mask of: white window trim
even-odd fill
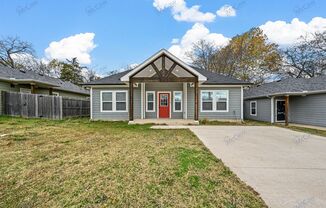
[[[183,112],[182,108],[183,110],[183,92],[181,91],[173,91],[173,112]],[[177,93],[181,93],[181,99],[180,103],[181,101],[181,106],[180,110],[176,110],[175,107],[175,94]]]
[[[101,108],[101,112],[128,112],[128,91],[126,90],[107,90],[103,91],[100,91],[100,100]],[[126,94],[126,110],[116,110],[116,93],[120,93],[118,92],[125,92]],[[112,110],[103,110],[103,104],[102,97],[103,93],[107,93],[110,92],[112,93]],[[108,100],[107,102],[109,102]]]
[[[201,90],[200,93],[200,104],[201,106],[200,111],[203,112],[229,112],[229,90]],[[222,91],[226,92],[227,95],[226,110],[216,110],[216,92],[219,92],[217,91]],[[205,110],[203,109],[203,105],[202,102],[203,104],[202,96],[203,98],[202,93],[204,92],[213,92],[213,102],[212,100],[213,104],[213,110]]]
[[[257,101],[250,101],[250,115],[253,116],[257,116],[257,112],[258,108],[257,105]],[[252,106],[252,103],[255,103],[255,114],[252,114],[252,108],[253,110]]]
[[[156,104],[156,100],[155,91],[146,91],[146,112],[155,112]],[[149,110],[148,107],[148,94],[153,94],[153,110]]]

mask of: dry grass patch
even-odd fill
[[[148,125],[135,125],[129,126],[123,122],[90,122],[84,119],[57,121],[0,117],[0,135],[5,135],[0,138],[0,207],[101,207],[105,206],[114,207],[260,207],[266,206],[262,200],[252,189],[242,182],[219,160],[214,157],[189,130],[151,130]]]

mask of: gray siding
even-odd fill
[[[199,119],[220,120],[241,120],[241,87],[232,87],[228,88],[222,87],[207,87],[203,88],[199,88],[199,97],[198,95],[199,103]],[[201,90],[228,90],[229,92],[229,108],[228,112],[201,112],[201,101],[200,103],[201,97],[200,99],[201,94]],[[192,111],[194,112],[193,108]]]
[[[137,88],[134,88],[133,99],[134,111],[133,109],[134,115],[134,119],[140,119],[141,117],[141,89],[140,85],[141,87],[140,83]],[[129,120],[129,117],[128,118]]]
[[[269,98],[261,98],[259,99],[245,100],[244,103],[244,109],[243,107],[244,113],[244,118],[247,119],[259,121],[262,121],[271,122],[271,99]],[[257,116],[254,116],[250,115],[250,101],[257,101]]]
[[[129,102],[127,105],[127,112],[101,112],[101,101],[100,97],[101,95],[101,91],[110,90],[128,90],[128,88],[124,87],[126,88],[120,87],[122,88],[100,88],[92,89],[92,119],[95,120],[128,120],[129,118],[128,110]]]
[[[290,96],[289,106],[289,110],[290,114],[289,117],[289,121],[293,123],[321,126],[326,127],[326,94],[314,94],[316,95],[298,96],[293,96],[295,97]]]
[[[195,104],[194,99],[195,101],[194,96],[194,87],[190,87],[188,83],[187,86],[187,102],[188,100],[187,109],[187,118],[190,119],[194,119],[194,109]]]
[[[174,119],[182,119],[183,117],[183,113],[181,112],[173,112],[174,103],[173,102],[173,91],[183,91],[183,84],[181,83],[176,83],[163,82],[159,83],[146,83],[145,86],[145,91],[151,91],[155,91],[155,102],[156,100],[155,107],[155,112],[146,112],[145,114],[145,118],[148,119],[157,118],[157,108],[158,100],[157,91],[166,91],[171,93],[171,118]],[[146,92],[145,93],[144,97],[145,95],[146,97]]]
[[[222,87],[212,87],[208,88],[206,87],[204,88],[199,88],[199,95],[198,99],[199,109],[199,119],[222,120],[241,120],[241,87],[232,87],[228,88]],[[229,112],[201,112],[200,94],[201,90],[229,90]],[[155,91],[155,112],[145,112],[145,119],[157,118],[157,106],[158,102],[157,93],[159,91],[167,91],[171,93],[171,119],[183,119],[183,112],[173,112],[173,91],[183,91],[183,83],[145,83],[145,89],[144,100],[146,95],[146,91]],[[92,105],[93,107],[92,118],[95,120],[129,120],[128,112],[100,112],[100,90],[129,90],[125,87],[113,88],[107,88],[101,88],[93,89]],[[188,83],[187,92],[187,119],[194,119],[194,87],[190,87]],[[134,119],[141,119],[141,84],[138,87],[134,89]],[[145,110],[145,103],[144,105],[144,112]]]

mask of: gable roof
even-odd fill
[[[215,72],[209,71],[204,69],[196,68],[193,67],[195,70],[207,77],[207,81],[206,81],[202,84],[207,85],[220,85],[224,84],[229,85],[251,85],[251,83],[246,81],[240,80],[230,76],[226,76]]]
[[[254,87],[244,91],[244,98],[247,99],[272,96],[283,95],[309,94],[322,92],[326,92],[326,75],[308,79],[306,78],[290,78],[279,81],[263,84],[264,85]]]
[[[86,83],[83,85],[126,85],[125,83],[120,80],[123,76],[132,71],[133,70],[128,70],[126,71],[120,72],[103,78]]]
[[[164,54],[169,58],[181,65],[183,67],[190,71],[194,74],[198,76],[199,80],[204,85],[251,85],[251,83],[233,78],[233,77],[222,75],[217,73],[202,69],[191,66],[188,65],[176,57],[166,50],[162,49],[144,62],[142,64],[131,70],[129,70],[105,77],[101,79],[92,81],[84,84],[85,85],[125,85],[129,79],[129,77],[135,74],[145,66]]]
[[[162,49],[159,51],[139,65],[129,72],[123,76],[121,77],[121,81],[126,82],[130,81],[129,80],[129,77],[135,74],[141,70],[145,67],[150,63],[154,61],[159,57],[163,55],[167,56],[169,58],[173,61],[177,63],[184,68],[190,72],[194,74],[198,77],[198,81],[206,81],[207,79],[208,78],[204,76],[194,69],[181,60],[165,49]]]
[[[229,76],[220,75],[220,74],[206,70],[192,67],[195,69],[193,70],[195,70],[207,77],[207,81],[206,81],[201,84],[206,85],[251,85],[251,83],[244,81],[239,80]],[[120,78],[131,72],[133,70],[129,70],[127,71],[121,72],[116,74],[105,77],[101,79],[92,81],[85,84],[83,85],[126,85],[126,83],[121,81]]]
[[[44,75],[42,75],[32,71],[25,71],[2,66],[0,66],[0,80],[2,80],[8,82],[13,82],[25,84],[28,83],[34,83],[55,89],[70,92],[81,94],[89,95],[89,91],[82,88],[70,82],[64,81],[60,79],[51,77]]]

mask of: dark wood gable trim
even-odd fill
[[[190,82],[195,83],[194,97],[195,99],[194,118],[197,122],[198,120],[198,93],[199,89],[198,84],[198,76],[181,65],[176,62],[172,60],[173,62],[172,66],[168,69],[165,68],[165,63],[166,55],[162,54],[164,55],[158,57],[150,63],[149,63],[137,72],[129,77],[129,120],[132,121],[134,120],[133,97],[133,84],[137,82]],[[151,77],[133,77],[150,65],[152,66],[156,73],[157,74]],[[172,73],[176,66],[179,66],[186,71],[190,73],[194,77],[178,77],[176,76]],[[155,64],[155,61],[159,59],[160,58],[162,58],[162,70],[160,71]]]
[[[172,83],[177,81],[182,82],[189,80],[189,82],[194,82],[194,79],[192,78],[196,78],[196,80],[198,80],[198,76],[181,65],[176,62],[172,60],[173,61],[173,65],[168,69],[166,69],[165,64],[166,55],[163,54],[155,59],[150,63],[149,63],[137,72],[135,74],[131,75],[129,79],[131,79],[134,81],[144,82],[145,81],[155,81],[168,82],[170,78]],[[133,77],[135,76],[143,70],[149,66],[153,66],[152,67],[158,76],[158,79],[154,79],[151,77]],[[172,73],[176,66],[178,66],[180,67],[191,74],[191,75],[195,77],[187,78],[189,77],[171,77]],[[162,58],[162,70],[160,71],[155,64],[155,60],[156,61],[161,58]]]

